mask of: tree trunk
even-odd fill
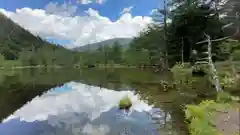
[[[184,45],[183,36],[182,39],[181,51],[182,63],[184,63]]]
[[[211,53],[212,47],[212,43],[209,35],[205,34],[207,38],[208,46],[208,64],[210,68],[210,72],[212,75],[213,80],[215,81],[214,84],[215,82],[215,87],[217,92],[221,92],[222,90],[222,88],[221,88],[219,79],[217,71],[214,64],[212,60],[212,51]]]
[[[169,68],[168,57],[168,52],[167,43],[168,45],[167,36],[167,13],[166,0],[164,0],[164,25],[165,39],[165,69],[168,69]]]

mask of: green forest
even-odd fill
[[[190,134],[195,135],[218,135],[216,129],[216,125],[212,124],[212,120],[214,113],[221,111],[231,105],[234,107],[239,106],[240,98],[231,96],[230,93],[239,93],[240,65],[240,16],[239,12],[240,8],[240,3],[236,0],[230,0],[224,3],[212,0],[208,1],[190,0],[163,0],[164,4],[162,9],[158,9],[153,15],[153,23],[150,24],[135,37],[132,40],[129,45],[123,47],[118,41],[111,45],[99,45],[99,48],[95,50],[79,51],[67,49],[62,46],[51,43],[39,36],[34,35],[17,24],[5,16],[0,14],[0,69],[19,67],[68,67],[73,68],[80,67],[95,68],[100,71],[102,67],[120,69],[126,72],[126,80],[131,80],[133,85],[136,79],[142,78],[147,80],[140,81],[147,81],[151,79],[142,70],[148,70],[157,72],[164,71],[171,71],[156,74],[164,78],[164,73],[170,73],[169,79],[162,80],[156,77],[157,85],[161,85],[164,89],[164,93],[175,91],[182,100],[182,95],[192,92],[196,93],[195,97],[200,96],[204,97],[204,101],[195,106],[189,105],[180,108],[185,110],[186,120],[189,126]],[[96,75],[96,82],[106,80],[114,75],[111,73],[107,74],[105,69],[101,73]],[[216,100],[205,100],[206,94],[212,89],[216,90]],[[194,89],[194,85],[199,81],[201,77],[205,79],[203,83],[199,84],[205,86],[209,85],[209,88]],[[124,70],[127,68],[142,69],[134,76]],[[136,83],[137,87],[148,90],[147,88]],[[78,77],[74,72],[70,76]],[[197,73],[202,77],[196,76],[192,73]],[[54,76],[48,80],[55,80]],[[46,79],[43,79],[46,83],[50,82]],[[32,81],[33,76],[29,76],[30,80]],[[41,72],[37,73],[41,78]],[[91,77],[90,73],[85,76]],[[75,69],[80,72],[82,69]],[[237,114],[239,112],[235,111],[233,113]],[[22,74],[24,78],[26,73]],[[159,90],[158,86],[155,91]],[[239,102],[235,105],[235,101]],[[235,134],[239,134],[238,130]],[[3,73],[8,73],[3,70]],[[48,68],[43,70],[49,70]],[[163,96],[157,98],[163,98]]]
[[[196,0],[172,0],[171,2],[166,0],[164,8],[159,10],[153,16],[154,23],[150,24],[147,28],[140,32],[138,36],[134,38],[127,49],[120,46],[117,41],[112,47],[105,45],[100,46],[97,50],[91,50],[83,52],[79,52],[67,49],[59,45],[52,44],[41,38],[35,36],[12,21],[3,15],[0,15],[0,60],[3,67],[21,66],[33,66],[40,65],[49,66],[53,65],[58,66],[77,66],[95,65],[93,66],[103,65],[131,67],[142,67],[158,69],[168,69],[178,62],[189,62],[193,63],[197,61],[202,61],[206,60],[207,43],[203,44],[199,44],[197,43],[206,40],[206,34],[213,40],[217,40],[216,42],[212,42],[212,57],[213,61],[225,61],[230,59],[235,61],[240,59],[239,30],[237,6],[232,10],[229,10],[228,2],[220,8],[213,6],[213,1],[206,3],[202,3]],[[226,17],[221,17],[221,13],[225,13]],[[176,8],[169,8],[174,6]]]
[[[28,66],[45,65],[43,66],[52,65],[57,65],[61,66],[72,65],[76,60],[77,57],[76,56],[77,53],[64,48],[62,46],[58,45],[52,44],[41,38],[35,36],[9,19],[5,16],[1,14],[0,17],[0,27],[0,56],[1,66],[4,67],[24,66]]]
[[[212,57],[213,61],[225,61],[230,59],[236,61],[240,59],[240,55],[239,32],[238,16],[236,14],[238,6],[230,12],[229,10],[229,3],[227,3],[221,8],[217,8],[212,6],[214,2],[212,1],[208,3],[201,3],[195,0],[186,0],[182,1],[174,0],[171,2],[166,1],[165,9],[159,9],[157,13],[153,17],[155,22],[151,24],[132,40],[128,49],[121,48],[117,42],[115,43],[113,47],[100,46],[98,50],[82,52],[81,55],[82,63],[99,64],[118,64],[128,66],[143,67],[158,68],[156,69],[170,68],[178,62],[188,62],[205,61],[207,56],[206,54],[207,50],[207,43],[203,44],[199,44],[197,43],[206,40],[206,33],[212,40],[216,40],[216,42],[212,42]],[[169,6],[180,5],[170,11]],[[224,17],[221,17],[222,12],[228,15]],[[166,21],[171,19],[171,22]]]

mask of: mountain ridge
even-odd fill
[[[47,40],[40,37],[34,35],[26,29],[22,27],[6,16],[0,12],[0,58],[7,63],[9,63],[9,61],[17,61],[23,65],[25,66],[36,65],[59,65],[61,66],[70,65],[77,61],[78,55],[76,51],[71,50],[67,49],[62,46],[48,42]]]
[[[121,47],[126,48],[128,48],[130,43],[131,42],[133,38],[113,38],[111,39],[110,39],[94,43],[90,44],[87,44],[83,46],[73,48],[73,50],[81,52],[90,50],[91,51],[97,50],[100,46],[105,46],[112,47],[116,41]]]

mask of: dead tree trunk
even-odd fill
[[[204,33],[207,39],[204,41],[199,42],[196,44],[208,43],[208,49],[206,53],[208,54],[208,58],[206,59],[209,61],[207,61],[209,69],[209,74],[212,79],[215,82],[213,83],[215,87],[217,92],[221,92],[223,91],[221,87],[217,71],[214,64],[212,60],[212,42],[216,41],[220,41],[228,39],[229,37],[220,38],[220,39],[211,40],[211,37],[205,33]]]
[[[217,92],[221,92],[222,90],[219,79],[217,71],[214,64],[212,60],[212,43],[211,39],[209,35],[205,34],[206,38],[207,36],[208,48],[208,63],[210,70],[211,76],[212,74],[212,79],[214,80],[215,86]]]

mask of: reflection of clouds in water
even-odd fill
[[[88,89],[85,84],[71,82],[64,86],[64,87],[69,89],[71,86],[71,91],[66,91],[58,93],[53,89],[39,97],[34,98],[33,100],[18,110],[12,115],[8,117],[0,127],[0,134],[4,135],[52,135],[113,135],[123,133],[130,135],[150,135],[154,132],[151,131],[153,127],[152,122],[149,118],[148,113],[152,108],[152,107],[140,100],[138,95],[134,95],[132,91],[115,91],[102,88],[101,91],[99,87],[88,86]],[[132,111],[129,116],[120,116],[116,106],[121,98],[126,95],[128,95],[131,99],[133,103]],[[14,126],[14,130],[10,130],[9,128],[13,129]]]

